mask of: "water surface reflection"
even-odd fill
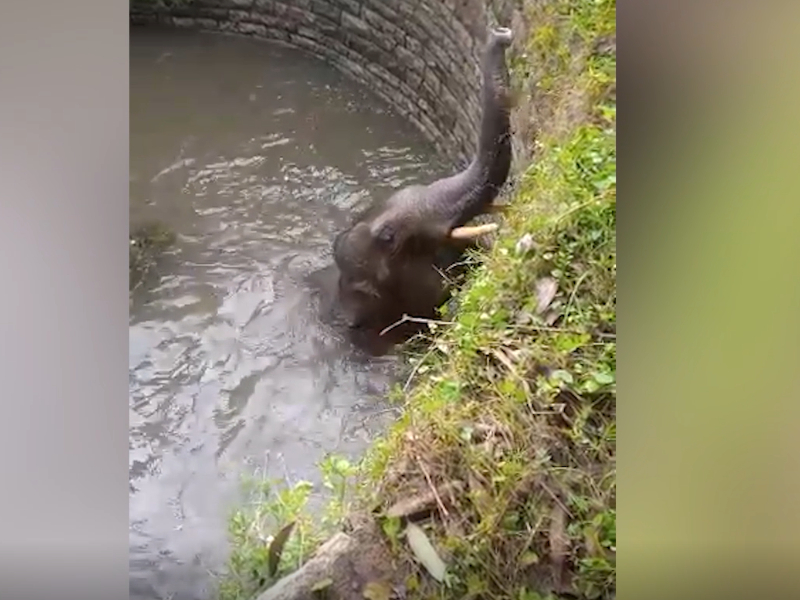
[[[432,179],[442,173],[417,133],[361,89],[321,63],[294,51],[252,41],[211,35],[133,29],[131,33],[131,223],[158,218],[175,230],[179,239],[161,263],[155,279],[135,294],[130,316],[130,466],[131,594],[137,597],[207,598],[210,575],[225,559],[225,517],[237,495],[241,474],[261,469],[270,477],[316,479],[315,463],[328,451],[357,455],[388,415],[380,396],[392,378],[394,360],[362,358],[320,320],[321,297],[308,278],[330,262],[330,244],[353,210],[371,197],[412,182]]]

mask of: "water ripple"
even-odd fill
[[[184,34],[131,33],[131,219],[162,219],[177,232],[177,242],[159,266],[152,285],[138,289],[131,308],[129,348],[130,424],[129,454],[131,590],[140,597],[205,598],[208,572],[219,568],[224,558],[227,513],[239,494],[239,478],[257,468],[269,477],[318,480],[316,464],[328,451],[356,455],[391,415],[380,398],[393,378],[394,360],[359,360],[339,334],[322,321],[319,310],[324,291],[310,286],[311,275],[330,261],[330,241],[360,207],[402,185],[431,179],[439,169],[413,131],[347,80],[303,55],[241,40]],[[156,63],[157,57],[168,53],[171,60]]]

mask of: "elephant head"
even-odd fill
[[[504,27],[489,32],[482,63],[482,114],[476,154],[468,166],[457,174],[437,180],[427,185],[413,185],[397,191],[383,202],[372,206],[357,218],[352,226],[338,235],[333,243],[333,253],[339,275],[337,299],[345,314],[351,332],[378,332],[397,322],[405,315],[431,318],[444,299],[446,290],[441,272],[442,256],[459,244],[456,238],[466,238],[464,225],[489,209],[509,175],[512,154],[510,134],[508,74],[505,52],[511,41],[511,32]],[[413,326],[399,333],[402,338]]]

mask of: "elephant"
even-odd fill
[[[489,227],[464,227],[473,219],[494,209],[494,201],[509,177],[512,157],[510,126],[510,93],[506,51],[513,39],[509,28],[497,28],[489,30],[481,65],[481,119],[477,140],[477,150],[469,165],[459,172],[424,185],[416,184],[395,191],[383,202],[375,203],[355,218],[350,227],[336,235],[333,244],[333,256],[338,277],[336,299],[352,341],[373,354],[383,354],[392,346],[418,332],[421,320],[434,318],[438,307],[447,300],[448,287],[441,269],[454,263],[470,243]],[[405,316],[418,318],[386,331]]]

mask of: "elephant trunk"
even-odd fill
[[[478,165],[485,185],[500,189],[505,183],[510,170],[512,153],[511,149],[509,75],[505,58],[505,50],[512,40],[510,30],[500,29],[491,32],[483,60],[482,71],[482,117],[477,151],[474,163]]]
[[[460,227],[485,211],[497,196],[509,175],[512,157],[510,126],[510,108],[509,75],[506,62],[505,51],[511,42],[511,31],[504,27],[490,31],[482,63],[482,112],[477,151],[473,160],[467,169],[455,177],[460,180],[461,194],[456,203],[458,212],[451,224],[454,227]]]

